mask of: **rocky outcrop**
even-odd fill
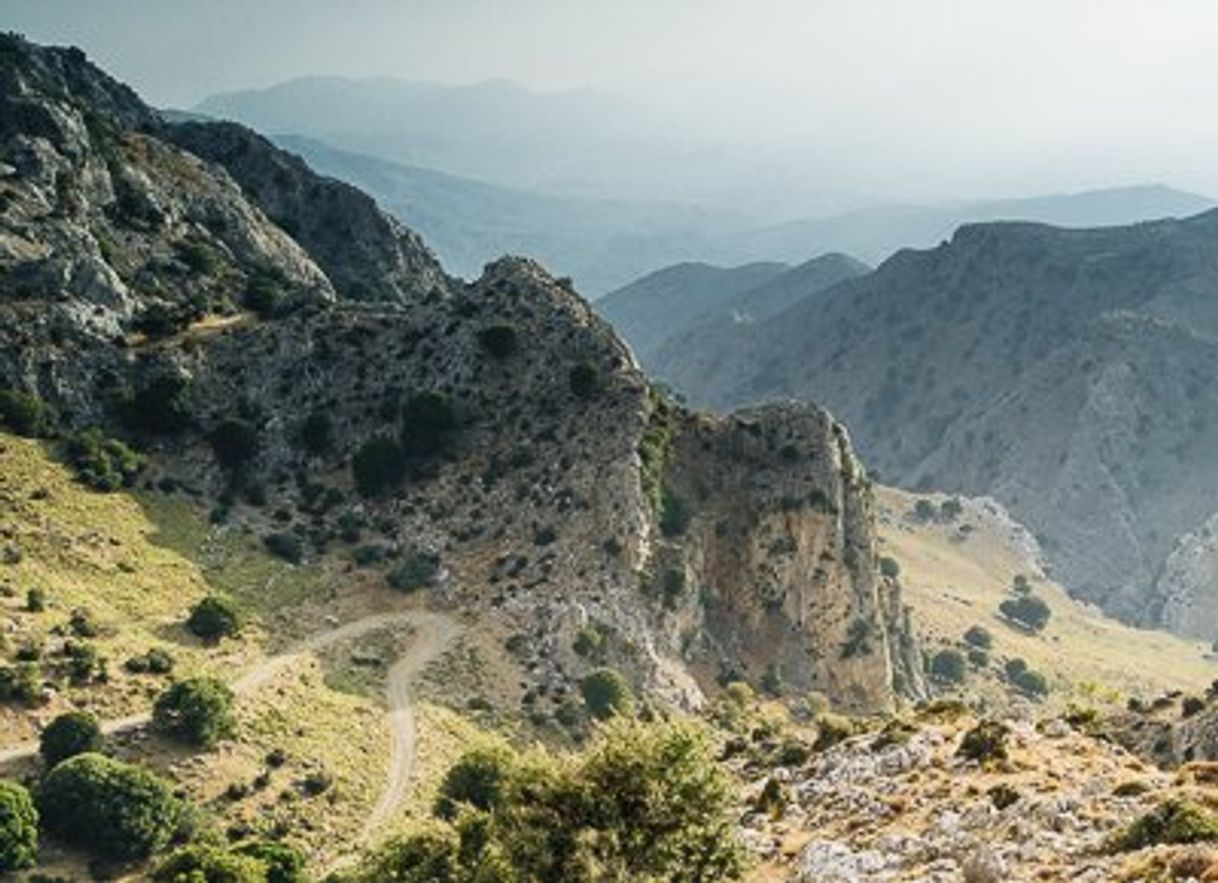
[[[912,637],[895,588],[876,576],[869,485],[840,426],[818,409],[767,409],[724,421],[700,417],[668,403],[652,389],[625,346],[579,296],[532,261],[505,257],[469,286],[446,279],[413,237],[384,220],[358,192],[312,178],[307,169],[239,128],[129,129],[123,116],[86,121],[85,91],[63,98],[40,86],[28,94],[68,120],[59,140],[26,127],[7,132],[4,150],[14,169],[3,183],[10,197],[0,223],[7,262],[0,308],[0,384],[34,392],[58,405],[67,430],[97,425],[138,445],[149,455],[148,489],[179,489],[215,502],[215,517],[291,538],[306,559],[326,558],[354,541],[372,549],[386,573],[407,563],[439,560],[433,600],[480,615],[520,662],[522,697],[537,713],[560,709],[578,676],[611,664],[674,703],[696,704],[721,674],[816,688],[853,710],[882,710],[918,687]],[[149,327],[149,311],[180,307],[191,312]],[[371,278],[368,303],[351,299],[351,279]],[[327,219],[352,222],[345,241],[321,229]],[[81,59],[67,59],[84,79],[105,77]],[[130,181],[139,211],[126,208],[119,181]],[[180,145],[202,145],[207,163]]]
[[[238,182],[250,200],[308,251],[324,270],[342,298],[350,300],[404,303],[446,293],[450,280],[419,236],[379,209],[371,197],[349,185],[314,173],[299,157],[275,147],[268,140],[238,124],[217,122],[182,122],[163,127],[162,136],[195,155],[219,164]]]

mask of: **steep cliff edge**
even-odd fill
[[[716,421],[668,405],[654,392],[625,347],[579,296],[527,259],[503,258],[469,286],[447,279],[415,237],[388,220],[359,192],[325,181],[256,136],[234,127],[164,127],[150,111],[71,50],[43,50],[8,36],[0,42],[0,62],[32,111],[5,117],[0,238],[0,385],[36,394],[59,408],[63,433],[97,425],[147,452],[146,486],[214,501],[214,517],[272,537],[305,560],[354,554],[353,543],[402,588],[430,587],[432,602],[471,612],[518,660],[522,699],[541,711],[559,709],[579,676],[611,664],[673,702],[695,705],[719,677],[776,678],[826,692],[839,706],[877,711],[920,689],[916,649],[896,588],[876,576],[869,486],[840,426],[818,409],[773,408]],[[89,104],[93,94],[120,96],[120,113]]]

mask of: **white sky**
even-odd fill
[[[576,0],[0,0],[0,25],[42,42],[73,42],[155,104],[186,107],[215,92],[259,86],[306,74],[383,75],[454,83],[504,76],[538,88],[597,86],[645,100],[666,110],[677,128],[758,145],[759,154],[802,147],[846,187],[897,194],[950,196],[1014,194],[1156,181],[1218,195],[1218,3],[1209,0]]]

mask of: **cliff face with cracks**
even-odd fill
[[[522,690],[535,710],[558,709],[587,670],[610,664],[674,703],[696,703],[717,680],[734,677],[821,690],[842,707],[875,711],[921,689],[916,650],[896,587],[876,575],[869,487],[842,428],[820,409],[775,407],[715,420],[670,405],[652,389],[626,348],[580,297],[528,259],[503,258],[469,286],[446,277],[419,241],[357,192],[316,177],[302,163],[238,127],[171,127],[73,51],[40,49],[10,36],[0,48],[9,94],[25,111],[4,116],[0,227],[0,384],[38,394],[60,408],[64,432],[96,424],[148,452],[147,488],[212,500],[217,518],[296,538],[307,560],[345,553],[352,526],[383,553],[386,570],[422,554],[443,563],[431,602],[472,612],[517,659]],[[376,442],[386,457],[384,483],[371,493],[354,485],[352,465]],[[601,639],[594,652],[576,652],[578,634],[591,627]],[[238,458],[222,439],[242,438]]]

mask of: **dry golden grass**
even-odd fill
[[[899,560],[906,601],[913,609],[916,625],[927,638],[927,650],[959,643],[964,632],[973,625],[983,626],[995,636],[989,676],[971,672],[966,689],[1000,703],[1010,697],[1000,675],[1001,660],[1020,656],[1049,679],[1052,689],[1049,703],[1118,701],[1127,696],[1155,694],[1167,689],[1200,691],[1218,677],[1218,662],[1209,657],[1209,646],[1161,632],[1127,627],[1070,598],[1055,582],[1036,575],[1035,563],[1028,560],[996,519],[986,517],[969,502],[963,515],[952,524],[918,523],[907,517],[919,497],[897,490],[881,487],[876,491],[881,553]],[[1017,628],[997,616],[998,604],[1010,595],[1014,576],[1020,573],[1030,577],[1033,591],[1048,603],[1053,613],[1045,632],[1035,636]],[[975,528],[961,540],[958,527],[968,523]]]

